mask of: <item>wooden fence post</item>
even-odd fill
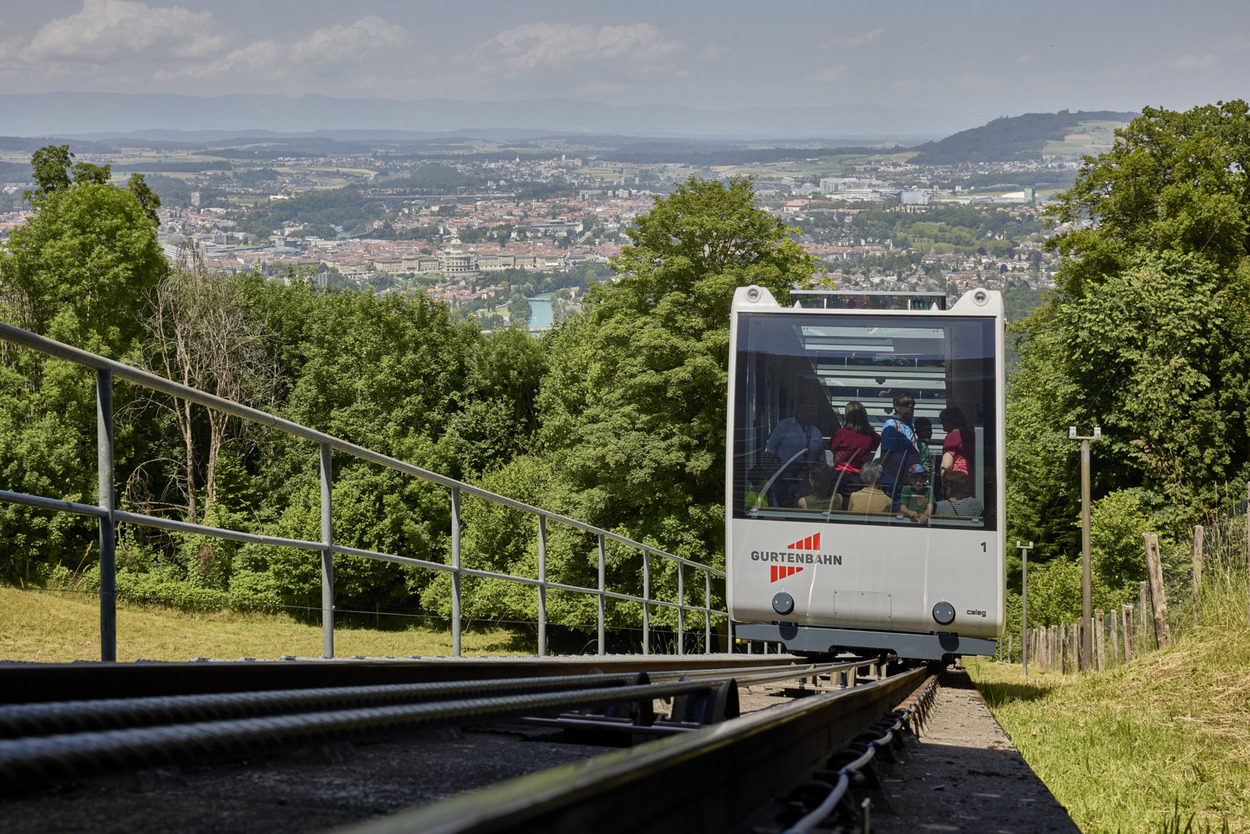
[[[1151,604],[1154,619],[1156,648],[1161,648],[1170,644],[1170,633],[1167,619],[1166,600],[1163,582],[1157,536],[1154,532],[1143,534],[1150,590]]]
[[[1094,628],[1094,664],[1096,671],[1103,671],[1104,667],[1104,655],[1105,639],[1104,630],[1105,626],[1104,617],[1104,612],[1100,609],[1095,609]]]
[[[1118,634],[1119,630],[1118,625],[1119,617],[1114,608],[1109,614],[1108,622],[1111,641],[1111,648],[1110,655],[1111,665],[1116,665],[1120,662],[1118,638]]]
[[[1201,581],[1203,558],[1204,536],[1204,529],[1202,525],[1196,525],[1193,530],[1193,552],[1192,556],[1193,562],[1192,588],[1193,608],[1193,623],[1196,628],[1199,624],[1199,619],[1201,604]]]
[[[1066,623],[1060,624],[1062,665],[1062,673],[1066,675],[1070,673],[1071,669],[1071,661],[1069,649],[1069,625]]]
[[[1122,623],[1124,635],[1124,662],[1127,663],[1131,661],[1133,656],[1132,644],[1133,640],[1132,625],[1132,617],[1133,605],[1125,603],[1121,606]]]

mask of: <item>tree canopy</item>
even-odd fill
[[[1250,113],[1244,100],[1197,107],[1183,113],[1146,107],[1142,115],[1117,132],[1113,148],[1097,157],[1086,157],[1073,187],[1062,194],[1048,214],[1054,222],[1071,226],[1049,242],[1065,257],[1060,288],[1068,297],[1079,297],[1130,266],[1143,252],[1186,254],[1209,262],[1222,273],[1234,272],[1250,253]]]
[[[627,234],[631,241],[611,263],[619,280],[594,288],[584,314],[558,331],[552,340],[552,366],[540,392],[544,445],[576,496],[577,510],[587,520],[657,542],[660,546],[695,559],[722,558],[724,458],[730,305],[735,287],[754,283],[767,287],[785,302],[790,285],[810,277],[814,265],[783,223],[754,206],[752,180],[706,181],[691,177],[669,196],[656,198],[652,211],[638,218]]]
[[[1101,425],[1104,437],[1092,446],[1095,497],[1130,489],[1161,524],[1194,523],[1202,511],[1218,507],[1230,484],[1243,484],[1250,473],[1250,353],[1246,352],[1250,330],[1250,123],[1245,102],[1235,100],[1179,113],[1150,108],[1118,133],[1113,148],[1097,157],[1087,157],[1074,184],[1047,213],[1060,230],[1050,243],[1063,255],[1055,292],[1017,329],[1023,362],[1013,381],[1008,413],[1010,517],[1023,536],[1045,540],[1055,549],[1077,552],[1077,445],[1066,438],[1069,425],[1086,432]]]

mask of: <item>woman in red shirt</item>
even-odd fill
[[[880,437],[870,423],[865,407],[858,401],[851,401],[846,404],[843,425],[832,436],[830,446],[832,452],[836,490],[842,497],[845,505],[846,496],[860,489],[862,485],[860,475],[861,469],[880,445]]]
[[[939,419],[946,434],[943,444],[940,469],[943,479],[949,472],[959,472],[970,477],[972,473],[971,460],[971,443],[973,439],[967,426],[967,422],[960,407],[952,406],[942,410],[939,414]]]

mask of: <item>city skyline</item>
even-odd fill
[[[834,108],[851,115],[866,109],[938,114],[961,130],[1001,116],[1068,110],[1136,111],[1151,105],[1177,110],[1245,96],[1243,79],[1250,76],[1250,9],[1240,0],[1087,4],[1061,0],[1046,5],[976,0],[869,2],[792,2],[782,6],[738,0],[713,4],[663,4],[647,0],[610,8],[561,0],[534,5],[485,0],[463,4],[272,0],[247,4],[233,0],[47,0],[0,10],[0,94],[75,92],[224,96],[245,94],[409,101],[521,102],[555,100],[639,109],[639,133],[661,109],[758,113],[764,108]],[[134,124],[133,129],[181,126]],[[456,127],[514,127],[465,123]]]

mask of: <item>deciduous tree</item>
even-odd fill
[[[723,490],[730,302],[736,287],[753,283],[767,287],[785,301],[790,284],[810,277],[813,265],[784,224],[754,206],[752,180],[708,181],[691,178],[654,205],[627,233],[631,242],[612,263],[620,278],[593,290],[585,313],[558,331],[552,341],[552,368],[540,395],[544,424],[542,438],[573,495],[578,516],[701,561],[723,559]]]
[[[1019,329],[1023,367],[1013,378],[1008,414],[1011,517],[1023,536],[1038,538],[1047,529],[1069,554],[1078,550],[1077,444],[1065,439],[1068,427],[1102,427],[1102,440],[1092,444],[1094,495],[1136,488],[1143,506],[1169,524],[1193,523],[1200,511],[1216,507],[1227,483],[1246,481],[1250,451],[1250,252],[1250,119],[1245,101],[1233,101],[1179,113],[1151,108],[1119,132],[1111,151],[1086,159],[1073,187],[1059,196],[1049,218],[1066,225],[1050,243],[1063,255],[1055,292]]]

